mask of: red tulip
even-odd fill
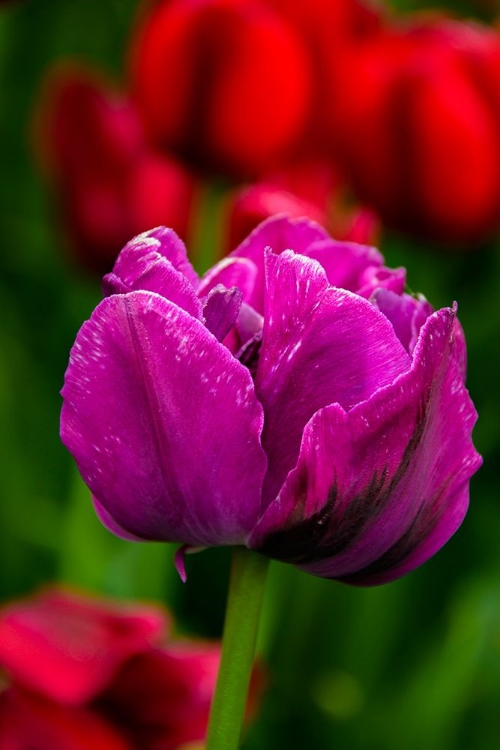
[[[401,229],[444,242],[474,244],[500,225],[500,40],[494,32],[473,24],[438,20],[408,29],[388,30],[345,57],[345,74],[336,79],[331,115],[332,135],[340,146],[339,154],[359,198],[372,205],[387,223]]]
[[[308,112],[311,82],[310,62],[303,43],[293,28],[259,0],[175,0],[157,4],[150,12],[133,44],[131,72],[133,90],[147,130],[153,142],[181,154],[184,158],[219,173],[237,177],[255,177],[273,168],[294,145],[301,134]]]
[[[171,157],[157,152],[147,145],[136,113],[128,99],[107,89],[95,74],[84,70],[66,67],[49,77],[38,118],[37,145],[40,159],[55,183],[64,222],[73,250],[82,264],[99,272],[110,267],[122,245],[136,233],[166,222],[186,238],[194,189],[193,178],[183,166]]]
[[[0,693],[0,750],[90,750],[133,750],[126,737],[104,718],[85,707],[74,707],[50,702],[42,697],[19,688],[12,688]]]
[[[108,716],[114,717],[126,729],[126,733],[134,748],[173,750],[183,744],[204,737],[208,721],[210,705],[218,670],[220,650],[218,645],[176,643],[166,648],[153,649],[126,662],[116,675],[101,698],[100,706]]]
[[[372,210],[359,205],[349,205],[346,196],[346,186],[340,175],[323,163],[316,162],[294,166],[268,177],[267,179],[235,191],[230,197],[226,212],[228,229],[227,252],[235,249],[256,226],[266,219],[276,214],[286,214],[293,218],[307,217],[327,227],[336,239],[356,242],[367,245],[374,244],[378,238],[379,228],[379,220]]]
[[[120,605],[50,589],[31,599],[5,606],[0,611],[0,667],[6,674],[7,686],[0,690],[0,750],[169,750],[173,750],[181,744],[204,739],[209,709],[218,669],[220,650],[216,643],[188,642],[164,643],[168,622],[167,614],[152,607]]]
[[[332,101],[331,80],[332,76],[345,75],[343,56],[346,50],[355,50],[358,45],[377,35],[382,27],[382,7],[370,0],[265,0],[267,5],[274,8],[286,22],[293,26],[304,42],[314,68],[312,101],[302,150],[307,154],[323,157],[325,151],[331,151],[331,134],[325,115],[325,109]]]
[[[167,624],[165,614],[151,608],[126,608],[49,589],[35,598],[0,609],[0,664],[15,677],[16,682],[27,688],[55,701],[76,705],[84,703],[104,688],[124,661],[148,648],[163,637]]]

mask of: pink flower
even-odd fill
[[[482,463],[470,438],[477,415],[465,386],[465,340],[453,306],[435,311],[423,297],[405,293],[405,269],[389,269],[376,248],[331,239],[317,223],[275,216],[262,224],[230,255],[199,278],[188,261],[184,245],[172,231],[161,226],[135,238],[124,247],[102,287],[106,296],[81,328],[71,352],[62,395],[61,436],[93,494],[98,516],[115,533],[126,538],[179,542],[189,547],[243,545],[317,575],[365,586],[389,582],[416,568],[442,547],[458,528],[468,508],[469,479]]]
[[[7,685],[0,693],[0,750],[165,750],[172,750],[184,743],[203,739],[218,668],[220,649],[216,643],[166,642],[170,621],[165,612],[152,607],[110,603],[55,589],[49,589],[29,599],[0,608],[0,665],[7,675]]]

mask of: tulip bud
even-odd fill
[[[343,56],[346,49],[350,50],[378,33],[382,26],[382,6],[371,0],[292,0],[266,0],[266,4],[272,7],[294,28],[305,44],[314,67],[313,88],[307,126],[301,150],[309,155],[324,158],[324,152],[331,150],[331,135],[325,115],[325,107],[331,98],[330,85],[331,71],[344,73]]]

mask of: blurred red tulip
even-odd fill
[[[0,750],[166,750],[172,750],[181,744],[202,740],[205,734],[210,704],[218,669],[220,649],[217,643],[186,642],[162,644],[169,621],[165,613],[152,607],[127,606],[101,601],[62,591],[48,590],[31,599],[4,606],[0,611],[0,667],[6,672],[7,684],[0,692]]]
[[[376,209],[388,225],[442,242],[461,244],[478,242],[500,225],[500,38],[491,30],[472,24],[435,19],[410,28],[387,30],[344,57],[345,74],[335,80],[331,110],[332,135],[339,147],[339,156],[358,196]]]
[[[134,748],[154,750],[172,750],[187,742],[204,738],[209,716],[210,704],[217,676],[220,653],[219,645],[177,644],[169,645],[168,650],[161,648],[153,649],[130,660],[119,670],[103,695],[100,704],[107,716],[114,717],[118,724],[126,729],[126,733]]]
[[[187,170],[172,157],[157,152],[147,145],[136,112],[126,98],[110,91],[93,72],[65,65],[48,76],[36,124],[36,144],[39,160],[55,184],[64,223],[73,249],[79,261],[85,266],[100,273],[109,269],[123,244],[136,234],[159,224],[166,224],[186,238],[194,193],[194,180]]]
[[[346,71],[343,62],[345,50],[355,50],[357,46],[378,34],[383,25],[383,5],[372,0],[265,0],[267,5],[274,8],[296,31],[304,41],[314,68],[312,101],[309,111],[309,118],[302,149],[307,155],[324,157],[324,151],[331,151],[331,135],[325,115],[325,108],[332,98],[331,85],[331,76],[345,75]]]
[[[327,227],[330,232],[336,239],[356,242],[367,245],[375,244],[379,235],[380,223],[377,216],[371,209],[358,205],[350,205],[346,195],[346,186],[341,176],[323,162],[315,162],[292,166],[261,181],[234,191],[229,199],[226,212],[227,224],[227,253],[236,248],[255,227],[270,216],[283,213],[293,218],[308,217]]]
[[[147,131],[153,142],[176,152],[189,161],[218,173],[238,178],[254,178],[275,167],[301,135],[308,113],[312,77],[311,64],[302,41],[293,28],[263,2],[256,0],[175,0],[159,3],[152,8],[133,43],[131,63],[132,88]]]
[[[0,609],[0,664],[15,677],[16,682],[55,701],[78,705],[86,701],[105,687],[123,661],[143,651],[164,637],[167,625],[166,615],[152,608],[134,608],[122,607],[53,590],[48,590],[35,598]]]
[[[338,45],[348,44],[371,36],[381,28],[383,11],[383,5],[375,0],[312,0],[306,3],[302,0],[265,0],[266,4],[276,9],[279,13],[293,24],[298,31],[308,39],[309,43],[334,42]],[[332,49],[331,53],[335,54],[336,50]],[[322,49],[323,55],[327,50]]]
[[[0,693],[0,750],[133,750],[126,737],[108,721],[86,707],[77,707],[53,703],[40,696],[18,688],[12,688]]]

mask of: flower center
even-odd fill
[[[260,353],[262,341],[262,331],[259,331],[243,345],[237,354],[236,357],[250,372],[253,379],[255,379]]]

